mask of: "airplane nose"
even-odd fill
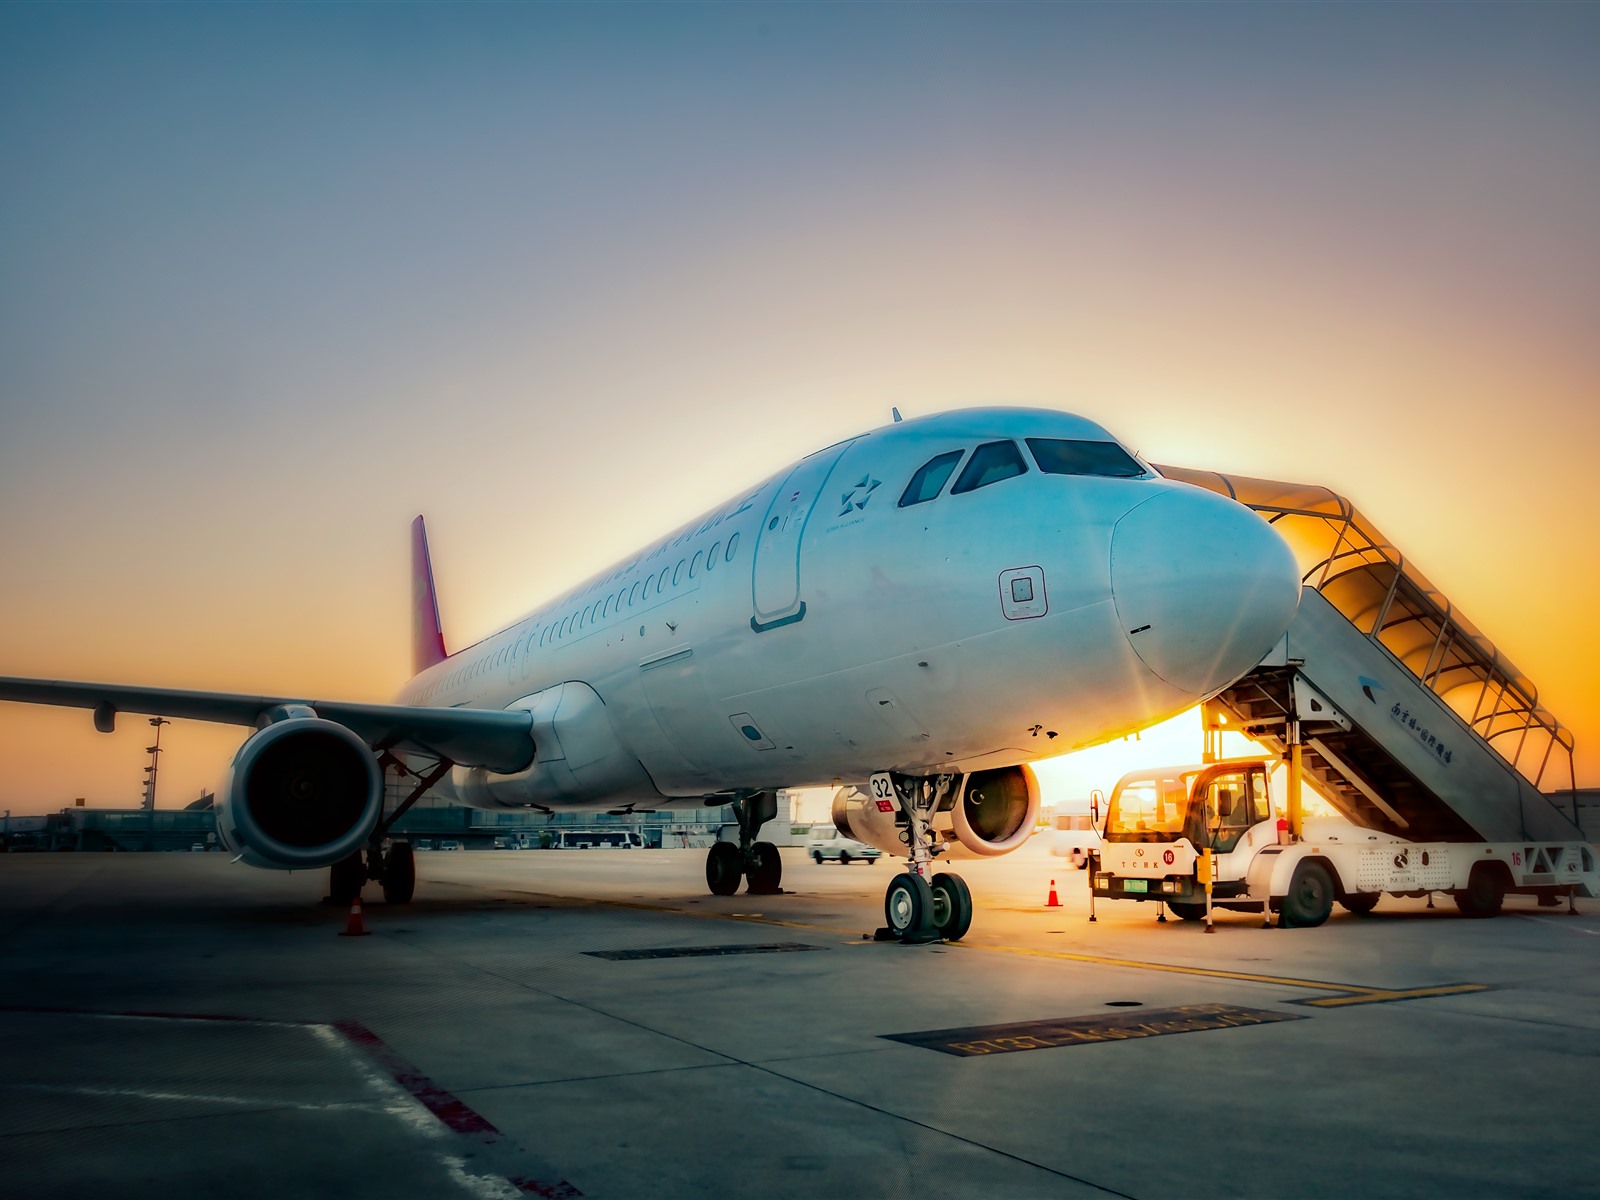
[[[1141,660],[1163,680],[1198,697],[1210,696],[1258,664],[1286,630],[1298,605],[1301,578],[1293,554],[1280,535],[1252,511],[1224,497],[1185,486],[1166,491],[1129,511],[1115,524],[1111,544],[1111,579],[1114,602],[1125,634]]]

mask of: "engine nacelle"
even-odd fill
[[[933,815],[933,839],[942,860],[997,857],[1012,852],[1028,840],[1034,830],[1040,804],[1039,786],[1032,769],[1025,764],[975,772],[958,779],[951,798]],[[841,833],[895,856],[907,857],[904,825],[892,803],[877,801],[858,788],[846,787],[836,793],[832,809],[834,823]]]
[[[284,869],[312,868],[331,865],[363,847],[382,814],[383,779],[375,755],[362,739],[341,724],[313,717],[296,717],[272,724],[251,736],[239,749],[217,794],[218,832],[224,844],[254,866]]]

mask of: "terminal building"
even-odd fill
[[[464,849],[517,848],[567,848],[613,846],[678,849],[703,848],[738,826],[729,808],[719,807],[628,813],[540,813],[529,810],[482,811],[425,797],[404,814],[393,833],[421,849],[437,849],[442,841],[458,844]],[[6,817],[0,830],[0,846],[9,851],[188,851],[220,849],[210,793],[180,809],[116,809],[73,807],[40,816]],[[828,809],[803,793],[779,792],[777,816],[763,829],[763,837],[779,845],[803,843],[809,819],[828,820]],[[386,806],[392,810],[405,794],[392,783]]]

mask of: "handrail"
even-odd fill
[[[1223,494],[1259,513],[1285,536],[1301,565],[1303,582],[1323,594],[1353,625],[1453,709],[1479,738],[1538,788],[1557,748],[1565,752],[1570,787],[1576,789],[1573,735],[1539,702],[1538,689],[1347,499],[1327,488],[1159,465],[1161,475]],[[1515,733],[1515,747],[1501,744]]]

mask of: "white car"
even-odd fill
[[[1064,812],[1054,815],[1051,843],[1051,854],[1069,859],[1075,868],[1085,869],[1090,854],[1098,854],[1102,844],[1101,837],[1090,814]]]
[[[848,865],[853,861],[864,861],[871,864],[881,856],[880,850],[850,838],[831,825],[817,825],[810,830],[807,848],[808,855],[819,865],[829,859],[835,859],[842,865]]]

